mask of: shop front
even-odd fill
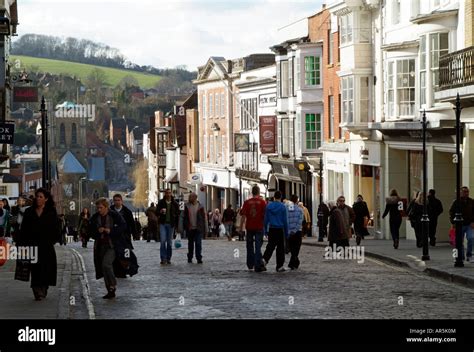
[[[353,198],[355,199],[359,194],[363,196],[364,200],[367,204],[371,217],[369,221],[369,229],[379,233],[381,232],[381,216],[383,212],[381,200],[381,190],[383,187],[381,181],[381,143],[370,141],[352,141],[350,144],[350,163],[353,170]]]
[[[339,196],[345,196],[347,204],[352,204],[353,200],[351,189],[350,166],[350,156],[346,149],[343,151],[331,151],[323,150],[323,164],[324,168],[323,177],[323,198],[326,202],[332,200],[336,201]]]

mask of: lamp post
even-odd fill
[[[41,106],[40,110],[41,114],[41,120],[42,142],[42,183],[44,188],[48,190],[50,189],[49,178],[49,166],[48,143],[48,119],[44,95],[41,100]]]
[[[322,156],[320,156],[319,167],[319,202],[318,213],[317,213],[319,225],[318,228],[318,242],[322,242],[324,238],[325,234],[325,227],[323,226],[324,218],[323,205],[322,207],[323,201],[323,189],[322,191],[323,185],[323,160]]]
[[[462,231],[463,221],[460,199],[461,175],[460,147],[461,129],[461,124],[460,120],[462,107],[461,108],[459,92],[458,92],[455,104],[456,128],[456,154],[455,158],[456,164],[456,203],[455,216],[454,220],[456,232],[456,258],[454,266],[457,267],[464,267],[463,258],[462,259],[463,251],[463,236]]]
[[[79,179],[79,215],[82,211],[82,181],[87,180],[87,178],[85,177],[83,177]]]
[[[426,112],[424,109],[423,113],[422,128],[423,150],[423,213],[421,221],[422,223],[422,233],[423,249],[422,260],[425,261],[430,260],[428,243],[429,227],[429,219],[427,211],[427,166],[426,143],[426,131],[428,122],[426,120]]]

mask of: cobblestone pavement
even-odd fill
[[[472,299],[474,290],[438,280],[406,269],[390,266],[369,258],[359,264],[354,260],[324,260],[324,248],[302,246],[300,257],[301,265],[299,270],[280,273],[275,272],[275,253],[270,262],[266,273],[249,272],[246,267],[246,251],[244,242],[230,242],[226,240],[204,240],[203,245],[203,264],[187,264],[185,240],[183,248],[173,250],[172,265],[160,266],[159,243],[133,242],[140,266],[138,275],[131,278],[119,279],[116,300],[104,300],[105,288],[102,280],[95,280],[92,256],[92,248],[84,249],[77,245],[76,249],[84,258],[90,289],[91,299],[97,319],[206,319],[275,319],[343,319],[443,319],[473,318],[474,314]]]

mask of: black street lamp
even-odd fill
[[[455,104],[456,126],[456,154],[455,158],[456,164],[456,205],[454,221],[455,225],[456,233],[456,250],[457,250],[455,263],[454,266],[457,267],[464,267],[463,258],[462,259],[463,251],[463,236],[462,231],[463,221],[460,199],[461,175],[461,159],[460,150],[461,128],[461,124],[460,120],[462,107],[461,108],[459,92],[458,92]]]
[[[317,215],[319,224],[318,229],[318,242],[322,242],[324,237],[326,234],[326,230],[324,226],[323,227],[324,218],[323,205],[322,207],[323,201],[323,160],[322,156],[320,156],[319,167],[319,204],[318,211]]]
[[[428,122],[426,120],[426,113],[424,109],[423,113],[422,128],[423,150],[423,213],[421,221],[422,223],[422,233],[423,249],[422,260],[425,261],[430,260],[428,243],[429,229],[429,218],[427,210],[427,166],[426,143],[426,131]]]
[[[42,142],[42,180],[43,188],[50,190],[49,175],[49,166],[48,143],[48,119],[45,101],[44,97],[42,95],[40,113],[41,111],[41,120]]]

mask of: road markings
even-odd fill
[[[83,295],[86,301],[86,306],[88,311],[89,319],[94,320],[96,319],[94,307],[92,303],[90,292],[89,284],[86,271],[84,260],[81,254],[76,250],[72,248],[71,247],[71,252],[72,250],[77,259],[78,258],[81,266],[82,272],[81,283],[83,290]]]

